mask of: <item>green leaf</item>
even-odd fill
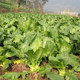
[[[3,47],[0,47],[0,55],[1,55],[3,51]]]
[[[42,48],[42,41],[41,36],[37,35],[37,37],[36,38],[30,46],[33,50],[35,53],[41,46]]]
[[[63,39],[64,40],[68,43],[70,43],[70,41],[69,37],[68,37],[61,35],[61,36]]]
[[[60,76],[54,71],[55,72],[50,72],[46,74],[48,78],[50,78],[52,80],[64,80],[64,77]]]
[[[1,78],[10,79],[11,80],[15,80],[16,79],[17,80],[21,75],[23,79],[27,78],[24,76],[28,73],[25,71],[21,72],[23,73],[19,73],[11,72],[7,73],[1,76],[0,77]]]
[[[28,50],[32,50],[31,49],[27,42],[23,43],[19,46],[19,47],[21,51],[22,52],[26,53]]]
[[[14,41],[15,43],[20,42],[22,36],[19,34],[20,35],[15,35]]]
[[[62,42],[60,45],[60,49],[59,53],[70,53],[71,49],[71,48],[70,44],[66,42]]]
[[[3,63],[3,70],[7,69],[8,68],[10,63],[11,63],[11,61],[7,59],[7,61],[6,59]]]
[[[50,72],[52,68],[49,64],[46,65],[40,68],[37,72],[39,72],[42,77],[46,74]]]
[[[72,34],[75,34],[77,30],[74,28],[70,30],[71,35]]]
[[[1,78],[10,79],[14,80],[12,79],[18,79],[20,75],[20,73],[16,73],[12,72],[11,73],[7,73],[1,76],[0,77]]]
[[[79,80],[75,73],[71,72],[67,73],[66,72],[65,79],[68,80]]]
[[[75,67],[79,67],[80,65],[80,63],[77,57],[71,54],[69,54],[65,53],[67,54],[63,53],[58,55],[57,56],[56,58],[60,60],[62,59],[63,60],[65,65],[70,65],[75,68]]]
[[[28,31],[26,34],[25,32],[23,36],[25,37],[25,42],[26,42],[30,45],[34,40],[36,36],[36,34],[33,30],[32,32]]]

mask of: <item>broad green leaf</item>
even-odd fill
[[[51,71],[52,67],[48,64],[44,66],[39,69],[38,71],[42,77],[46,74],[47,74]]]
[[[37,36],[30,46],[33,50],[35,53],[36,51],[37,50],[41,47],[42,47],[42,41],[41,36],[37,35]]]
[[[79,67],[80,65],[80,61],[79,63],[78,58],[71,54],[69,54],[65,53],[67,54],[63,53],[58,55],[57,56],[56,58],[60,60],[61,58],[63,60],[65,65],[71,65],[73,67]]]
[[[51,79],[52,80],[64,80],[64,77],[60,76],[54,71],[55,72],[51,72],[47,73],[47,77]]]
[[[79,80],[75,73],[71,72],[73,73],[66,73],[65,78],[67,80]]]
[[[8,68],[10,63],[11,63],[11,61],[7,59],[7,61],[6,59],[3,63],[3,70],[7,69]]]
[[[1,76],[0,77],[0,78],[11,79],[11,80],[18,79],[19,78],[21,74],[20,73],[16,73],[10,72],[12,73],[7,73]]]
[[[28,73],[25,71],[21,72],[23,73],[19,73],[11,72],[7,73],[1,76],[0,77],[1,78],[13,80],[17,79],[15,80],[19,79],[19,78],[21,75],[23,79],[27,78],[24,76]]]

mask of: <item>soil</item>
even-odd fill
[[[0,67],[0,76],[4,74],[4,72],[2,67]]]
[[[0,13],[5,12],[3,13],[7,12],[7,9],[0,7]]]
[[[76,56],[79,58],[80,60],[80,56]]]
[[[52,69],[51,72],[52,72],[56,71],[58,75],[59,73],[60,72],[56,69]]]
[[[27,67],[21,63],[19,64],[14,64],[10,65],[8,69],[7,70],[11,72],[15,72],[20,73],[18,72],[29,71],[30,70],[29,67]],[[33,72],[35,73],[32,73],[25,76],[29,79],[27,80],[51,80],[46,77],[47,76],[41,77],[39,73]],[[3,13],[8,12],[8,10],[4,8],[0,7],[0,13],[5,12]],[[4,72],[2,67],[0,67],[0,76],[4,74],[6,73]],[[10,11],[15,12],[20,12],[20,9],[13,9]],[[49,63],[47,62],[43,62],[43,64],[39,67],[42,67],[46,65],[47,64]],[[51,72],[56,71],[59,75],[59,71],[55,69],[50,70],[53,71]],[[77,75],[79,79],[80,80],[80,72],[78,72]],[[1,80],[9,80],[7,79],[0,79]],[[80,60],[80,56],[76,56],[79,58]],[[27,13],[29,13],[28,11]],[[20,80],[22,80],[21,78]]]
[[[77,75],[79,80],[80,80],[80,72],[78,72]]]
[[[14,72],[18,72],[29,71],[29,68],[28,68],[24,65],[21,63],[19,64],[13,64],[11,67],[11,71]]]
[[[43,62],[41,66],[39,67],[42,67],[48,64],[48,62]]]
[[[23,72],[25,69],[25,71],[29,71],[30,70],[29,67],[27,67],[21,63],[19,64],[13,64],[9,66],[10,67],[6,69],[10,72],[18,72],[16,73]],[[46,77],[47,76],[41,77],[39,73],[34,72],[34,73],[27,74],[26,76],[28,79],[29,80],[51,80]],[[2,67],[0,67],[0,76],[4,74],[6,72],[4,72]],[[56,71],[58,75],[59,73],[60,72],[56,69],[52,69],[51,72],[52,72]],[[40,67],[44,66],[49,63],[46,62],[43,62],[43,63]],[[77,76],[79,79],[80,80],[80,71],[79,73],[78,71]],[[7,79],[0,79],[1,80],[9,80]],[[20,80],[22,80],[21,76],[19,79]]]
[[[27,76],[28,80],[51,80],[46,77],[47,76],[41,77],[39,73],[34,73],[36,72],[29,74]]]
[[[13,72],[18,72],[16,73],[23,72],[25,69],[25,71],[29,71],[30,70],[27,66],[26,68],[25,65],[24,66],[21,62],[20,64],[13,64],[8,67],[10,68],[7,68],[8,71]],[[29,79],[27,80],[51,80],[46,77],[47,76],[41,77],[39,73],[33,72],[35,73],[32,73],[25,76]],[[6,72],[3,72],[3,68],[1,66],[0,69],[0,75],[2,75]],[[44,62],[43,65],[46,65],[48,63]],[[7,79],[0,79],[1,80],[9,80]],[[21,80],[23,79],[18,79]]]

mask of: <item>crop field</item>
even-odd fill
[[[80,18],[78,17],[67,16],[63,15],[45,14],[35,14],[17,13],[3,13],[5,14],[0,14],[0,80],[80,80]]]

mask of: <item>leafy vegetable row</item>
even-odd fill
[[[34,14],[16,13],[8,13],[6,14],[0,14],[0,66],[2,66],[4,70],[8,68],[10,63],[11,64],[15,62],[15,61],[19,60],[26,66],[30,67],[30,71],[26,73],[26,74],[34,72],[38,72],[42,76],[46,75],[46,76],[52,80],[64,80],[64,75],[66,80],[78,80],[78,79],[75,74],[80,71],[80,60],[75,56],[80,55],[80,18],[68,16],[56,15],[51,15],[47,14],[47,15],[38,14]],[[40,68],[40,65],[45,61],[47,61],[48,59],[48,64],[45,66]],[[53,67],[59,71],[59,76],[58,74],[54,72],[50,72]],[[5,76],[6,74],[2,76],[1,77],[1,78],[11,79],[15,79],[15,77],[8,77],[8,78]],[[23,73],[18,74],[19,75]],[[71,66],[71,70],[70,68]],[[15,58],[16,57],[18,58]]]

